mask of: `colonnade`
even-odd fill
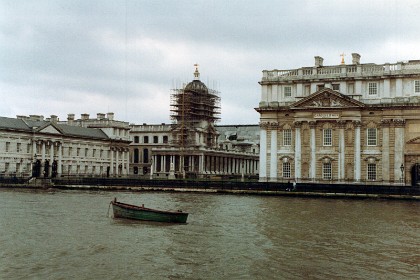
[[[39,160],[39,159],[36,153],[37,151],[37,146],[40,146],[41,153],[40,166],[38,166],[39,170],[37,171],[41,174],[36,174],[39,176],[53,177],[57,176],[61,176],[62,172],[62,161],[63,163],[62,155],[62,151],[63,143],[58,140],[36,140],[32,142],[32,156],[35,162],[33,164]],[[47,147],[49,150],[48,159],[46,154]],[[45,164],[48,163],[48,165]],[[34,168],[34,166],[31,167]]]
[[[129,171],[129,149],[124,147],[110,147],[110,156],[103,158],[103,154],[98,152],[99,156],[93,155],[90,157],[86,156],[79,158],[80,155],[74,155],[69,153],[67,156],[63,155],[63,140],[34,140],[32,143],[32,157],[34,162],[32,164],[32,174],[36,176],[49,177],[60,177],[63,173],[63,168],[67,169],[67,175],[71,175],[75,173],[78,175],[100,175],[106,171],[108,176],[127,175]],[[81,172],[79,169],[82,164],[90,169],[90,172]],[[74,162],[78,166],[76,170],[72,170]],[[76,147],[76,145],[66,147],[69,149]],[[101,170],[95,170],[98,165]],[[33,168],[37,169],[35,173]],[[40,150],[40,154],[36,153]]]
[[[231,157],[220,155],[190,155],[168,154],[161,155],[152,155],[152,166],[151,173],[167,173],[172,171],[182,173],[183,171],[188,172],[194,172],[200,174],[255,174],[258,168],[258,159],[235,157]]]
[[[302,179],[302,156],[309,157],[309,179],[314,180],[321,179],[319,174],[317,174],[317,166],[323,163],[321,159],[327,159],[332,158],[337,162],[335,165],[337,177],[336,180],[346,180],[346,163],[351,162],[353,169],[353,180],[356,182],[367,178],[362,178],[362,161],[369,157],[379,158],[382,163],[382,180],[389,181],[391,178],[389,173],[393,172],[394,181],[399,181],[402,175],[400,171],[400,166],[405,165],[404,160],[405,136],[405,120],[401,119],[381,120],[382,133],[377,135],[378,142],[382,138],[382,147],[380,150],[380,154],[370,153],[367,144],[361,142],[361,133],[362,122],[359,120],[350,121],[342,120],[327,120],[331,123],[338,129],[338,143],[334,144],[328,152],[321,151],[322,143],[317,144],[316,135],[321,132],[316,130],[320,123],[326,120],[317,121],[317,120],[307,122],[309,127],[309,139],[310,151],[309,155],[304,155],[302,151],[302,126],[304,122],[300,121],[294,122],[294,145],[288,154],[284,154],[284,151],[278,150],[279,145],[277,136],[280,130],[280,124],[277,122],[260,122],[260,162],[259,173],[260,181],[277,181],[280,179],[278,165],[282,158],[286,157],[294,162],[294,172],[291,177],[295,179]],[[346,124],[351,121],[354,132],[353,147],[350,147],[346,139]],[[395,129],[393,142],[390,138],[390,125],[393,125]],[[346,151],[352,148],[354,153],[350,156]],[[393,156],[393,165],[391,165],[391,160]],[[267,137],[270,136],[269,143]]]

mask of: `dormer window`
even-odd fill
[[[332,84],[332,89],[335,91],[339,91],[340,89],[340,84]]]

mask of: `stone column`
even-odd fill
[[[338,164],[339,164],[338,169],[338,180],[344,180],[345,174],[345,131],[346,121],[341,120],[336,123],[338,123],[339,131],[339,145]]]
[[[271,138],[270,157],[270,181],[277,181],[277,161],[278,163],[277,156],[277,133],[278,123],[271,123]]]
[[[259,169],[259,181],[262,182],[266,182],[267,180],[267,127],[268,123],[264,122],[260,122],[260,145],[259,164],[260,164]]]
[[[58,148],[58,159],[57,176],[60,177],[61,177],[62,173],[62,159],[63,143],[59,142],[57,142]]]
[[[199,156],[199,169],[198,169],[200,174],[204,174],[205,169],[204,160],[204,155],[200,155],[202,156]]]
[[[298,121],[297,120],[294,124],[295,128],[295,172],[295,180],[298,180],[300,177],[301,179],[301,130],[302,122]]]
[[[50,148],[50,161],[48,173],[49,173],[49,177],[52,177],[52,168],[54,160],[54,142],[50,141],[52,142],[49,142]]]
[[[170,166],[169,177],[167,178],[171,179],[175,179],[175,159],[173,155],[171,155],[170,158]]]
[[[166,173],[167,172],[166,169],[166,155],[161,155],[160,158],[160,172]]]
[[[119,175],[119,148],[116,148],[115,153],[115,163],[116,161],[115,175]]]
[[[315,121],[311,121],[310,123],[309,121],[310,131],[310,147],[311,151],[310,158],[310,173],[309,175],[312,181],[315,181],[316,179],[316,129],[316,123]]]
[[[394,119],[393,121],[395,128],[395,136],[394,157],[394,178],[399,178],[398,182],[403,182],[402,179],[404,179],[404,174],[402,174],[401,169],[400,170],[402,164],[406,170],[408,168],[407,167],[404,161],[404,157],[405,137],[405,120],[403,119]]]
[[[114,174],[114,149],[115,149],[114,147],[110,147],[110,156],[111,154],[110,163],[110,176]]]
[[[361,179],[361,136],[360,132],[361,126],[361,122],[359,121],[354,121],[355,131],[355,137],[354,142],[355,146],[354,151],[354,177],[355,181],[360,181]]]
[[[390,127],[391,121],[386,119],[381,121],[382,127],[382,177],[383,181],[388,182],[390,181],[390,169],[390,148],[389,144],[390,142],[389,137]]]
[[[155,170],[153,169],[157,168],[155,166],[157,162],[156,157],[154,154],[151,158],[150,176],[150,179],[153,179],[153,175]]]
[[[46,153],[46,145],[45,141],[42,141],[41,159],[41,174],[43,174],[44,169],[45,165]]]

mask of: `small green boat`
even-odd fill
[[[164,222],[171,223],[186,223],[188,215],[189,214],[181,211],[182,210],[174,211],[167,211],[157,210],[149,208],[144,207],[144,205],[140,206],[133,205],[119,202],[115,199],[111,203],[113,211],[114,218],[120,218],[140,220],[147,221]]]

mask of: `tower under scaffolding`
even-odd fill
[[[182,88],[172,90],[171,99],[172,140],[172,145],[184,149],[200,147],[215,147],[218,134],[213,125],[220,120],[220,101],[219,92],[215,90],[207,88],[205,84],[200,81],[199,72],[196,63],[194,75],[194,80]]]
[[[184,178],[209,178],[211,176],[243,177],[257,173],[259,155],[255,152],[247,152],[235,149],[229,150],[226,143],[218,143],[220,134],[214,124],[220,120],[220,101],[219,92],[208,88],[200,79],[200,74],[195,64],[194,80],[185,85],[171,90],[170,116],[172,123],[168,131],[170,135],[167,145],[161,147],[157,146],[152,149],[151,177],[161,177],[169,179]]]

